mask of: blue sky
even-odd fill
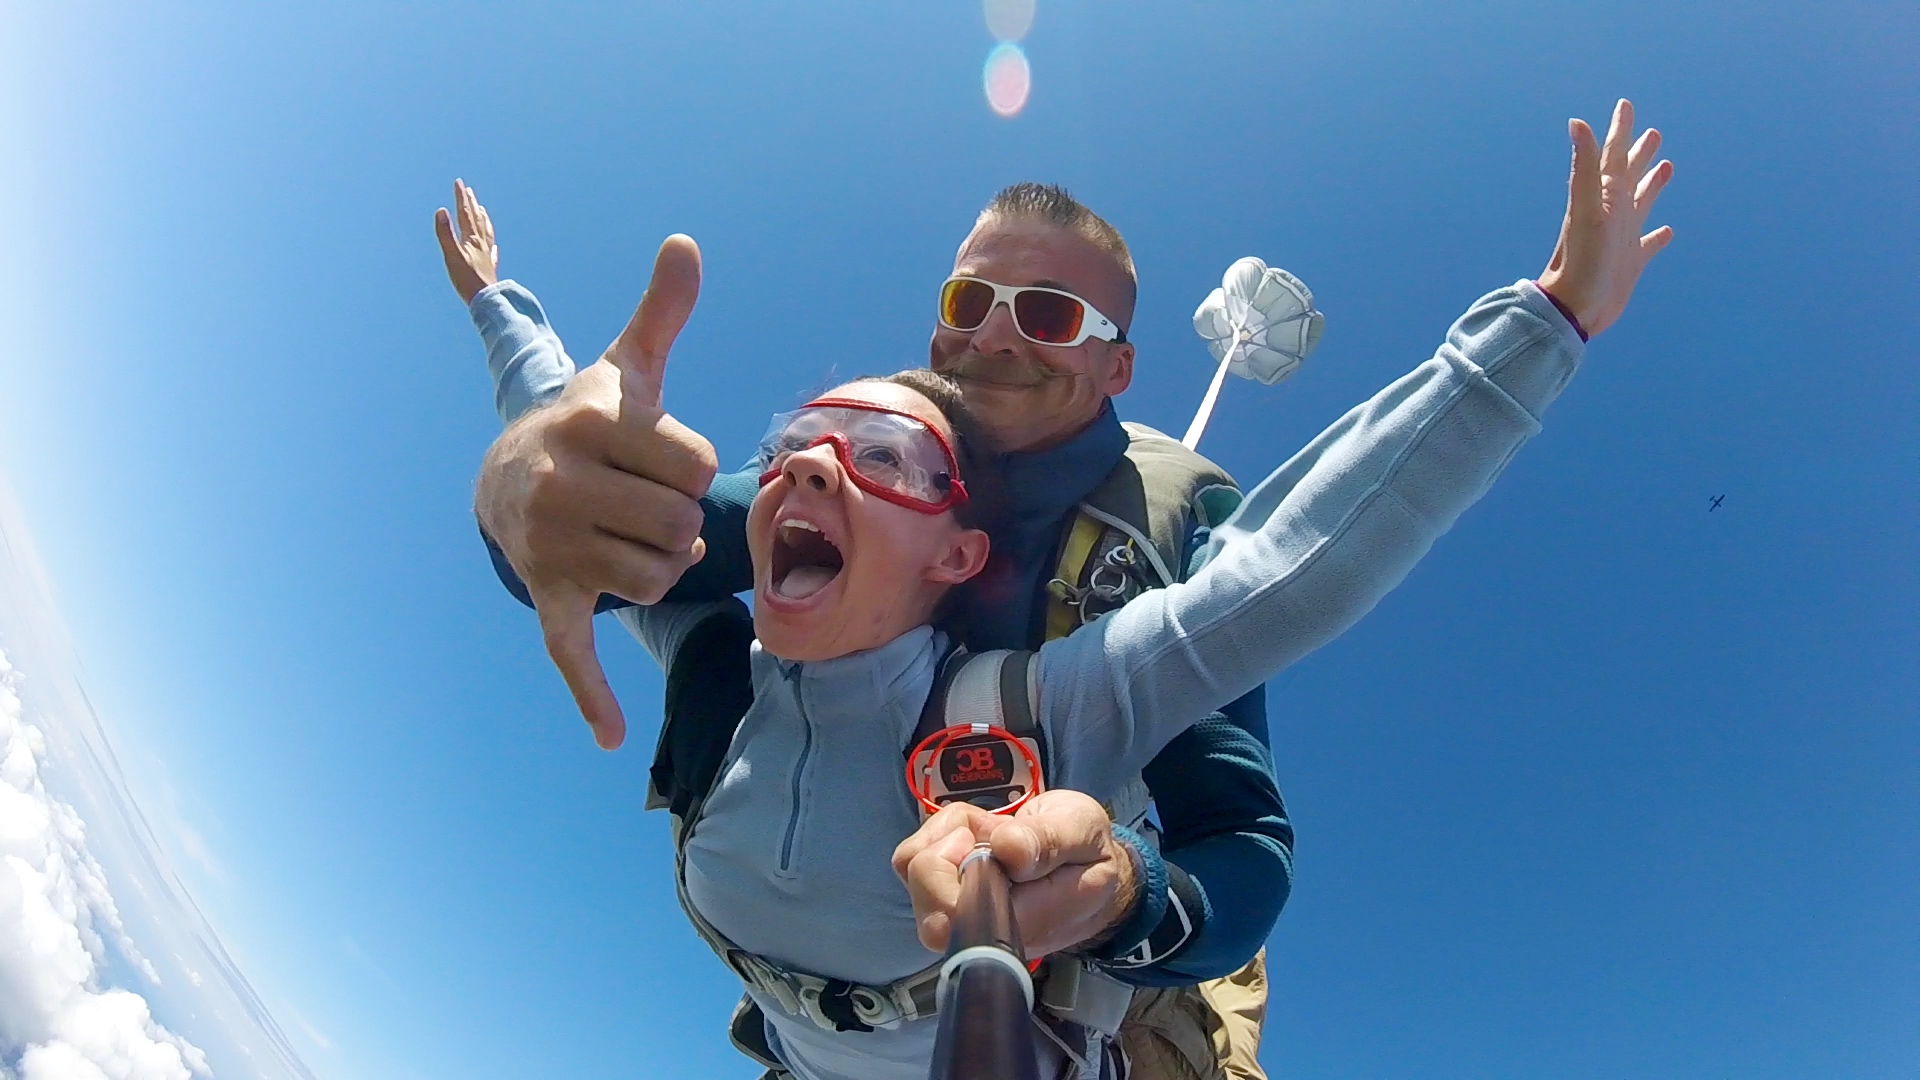
[[[1063,182],[1125,232],[1141,269],[1140,370],[1121,414],[1180,432],[1209,374],[1189,316],[1232,259],[1254,253],[1305,278],[1328,316],[1327,339],[1298,377],[1275,389],[1230,384],[1204,449],[1249,482],[1429,351],[1478,294],[1541,270],[1563,206],[1568,115],[1600,121],[1621,94],[1663,131],[1678,174],[1655,215],[1678,233],[1535,442],[1402,588],[1360,626],[1276,682],[1270,698],[1279,775],[1300,829],[1298,885],[1271,944],[1270,1069],[1296,1077],[1910,1076],[1920,1063],[1920,757],[1915,462],[1920,19],[1909,5],[1378,4],[1041,0],[1031,35],[1032,102],[1011,121],[987,109],[979,69],[993,43],[976,2],[668,5],[26,3],[10,5],[0,46],[0,281],[17,315],[0,345],[0,459],[34,534],[97,706],[163,848],[311,1069],[330,1077],[747,1075],[720,1032],[736,991],[673,906],[665,819],[640,812],[659,683],[639,649],[605,624],[602,654],[638,732],[619,754],[594,751],[524,612],[493,583],[468,512],[473,472],[496,427],[479,347],[442,273],[430,223],[457,175],[474,184],[500,229],[504,271],[535,288],[579,357],[592,357],[628,317],[661,236],[684,230],[703,243],[708,280],[667,376],[667,405],[731,457],[745,455],[768,415],[827,378],[923,361],[933,291],[979,203],[1014,179]]]

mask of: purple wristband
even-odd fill
[[[1537,279],[1534,283],[1572,327],[1584,343],[1589,342],[1589,335],[1571,310],[1549,291],[1540,286]]]

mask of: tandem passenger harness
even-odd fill
[[[737,947],[700,915],[686,892],[685,851],[739,723],[752,704],[750,617],[738,610],[714,614],[685,637],[667,674],[664,718],[646,808],[670,810],[676,853],[676,887],[683,908],[700,937],[746,982],[788,1011],[830,1031],[866,1031],[935,1016],[941,962],[887,985],[858,984],[797,971]],[[1124,459],[1078,507],[1059,548],[1055,578],[1048,584],[1046,638],[1059,638],[1119,607],[1140,593],[1178,580],[1192,526],[1216,526],[1236,508],[1241,498],[1230,477],[1209,461],[1153,429],[1126,423],[1130,443]],[[944,659],[904,758],[906,779],[925,816],[951,801],[964,800],[996,812],[1010,812],[1042,790],[1048,752],[1036,719],[1039,687],[1032,650],[972,653],[956,646]],[[1175,889],[1169,889],[1169,918],[1131,954],[1100,963],[1064,953],[1047,958],[1037,978],[1036,1025],[1089,1076],[1103,1073],[1099,1061],[1124,1018],[1134,988],[1108,975],[1101,967],[1132,968],[1162,962],[1190,939],[1196,927]],[[777,1073],[785,1068],[766,1045],[763,1017],[747,996],[732,1016],[731,1032],[736,1048]],[[1113,820],[1156,840],[1146,820],[1151,795],[1137,776],[1107,807]],[[695,672],[678,661],[697,656],[708,665]]]
[[[686,892],[685,853],[726,748],[723,740],[717,752],[694,736],[703,719],[719,721],[729,736],[744,710],[724,715],[741,702],[710,702],[706,696],[719,680],[708,670],[696,681],[689,672],[669,672],[670,727],[663,727],[648,806],[671,810],[676,854],[676,888],[683,908],[699,936],[742,980],[792,1015],[805,1017],[824,1030],[860,1032],[935,1016],[941,962],[886,985],[859,984],[798,971],[736,946],[699,914]],[[956,798],[1010,811],[1042,789],[1046,751],[1034,711],[1038,691],[1033,652],[1002,650],[976,654],[955,647],[944,660],[903,762],[922,770],[916,792],[925,813]],[[1049,1035],[1077,1059],[1118,1030],[1133,990],[1077,957],[1049,957],[1036,981]],[[740,669],[725,680],[744,687],[751,625],[739,612],[712,616],[685,639],[678,656],[700,648],[708,658],[737,656]],[[732,1026],[735,1045],[770,1068],[781,1067],[767,1049],[759,1011],[748,997],[736,1011]],[[1145,818],[1145,785],[1138,785],[1138,797],[1112,809],[1122,823]],[[1061,1032],[1059,1021],[1092,1029],[1086,1033]],[[681,770],[690,766],[706,775],[690,776]]]

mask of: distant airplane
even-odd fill
[[[1717,496],[1712,497],[1709,509],[1710,513],[1719,508],[1726,495],[1722,494]]]

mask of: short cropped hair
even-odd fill
[[[1119,231],[1076,199],[1062,186],[1021,181],[998,191],[982,211],[976,223],[992,217],[1027,218],[1042,220],[1072,231],[1086,239],[1113,258],[1125,272],[1131,285],[1137,290],[1137,273],[1127,245]]]

